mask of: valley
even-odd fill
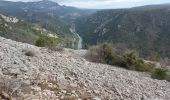
[[[80,38],[80,36],[77,32],[78,40],[78,47],[77,45],[78,49],[82,49],[82,44],[83,46],[82,42],[83,41],[81,36]]]
[[[168,27],[170,26],[170,18],[169,20],[170,15],[169,11],[170,7],[166,4],[164,5],[146,6],[127,9],[119,9],[105,10],[97,11],[97,12],[90,15],[81,17],[77,19],[75,23],[76,27],[76,31],[81,34],[80,35],[83,39],[83,43],[86,47],[98,44],[105,42],[111,43],[113,44],[115,48],[127,48],[135,50],[142,56],[145,57],[150,56],[154,51],[158,54],[163,57],[169,57],[170,49],[169,50],[170,42],[170,31]]]
[[[59,1],[46,0],[23,2],[0,0],[0,100],[170,100],[170,28],[170,4],[162,4],[128,8],[114,9],[86,9],[63,5],[56,3]],[[92,2],[102,2],[99,0],[95,0]],[[75,2],[74,0],[70,0],[69,3]],[[86,2],[89,5],[90,0]],[[95,3],[90,6],[99,4]],[[63,0],[59,2],[67,2]]]
[[[75,35],[70,32],[70,28],[73,20],[77,18],[78,17],[90,14],[96,11],[91,10],[79,9],[74,7],[66,6],[59,5],[58,3],[47,0],[42,0],[44,1],[31,2],[25,3],[27,2],[16,2],[4,1],[0,1],[0,13],[5,15],[17,17],[18,19],[26,21],[30,23],[35,24],[45,29],[51,33],[55,34],[59,36],[61,41],[60,41],[65,47],[72,48],[78,48],[73,44],[77,43],[75,41]]]
[[[130,49],[135,50],[139,52],[140,56],[147,58],[153,54],[157,54],[162,57],[169,57],[170,55],[169,43],[170,43],[169,39],[169,35],[170,31],[168,27],[170,22],[169,17],[170,16],[169,11],[169,4],[156,5],[150,6],[137,7],[128,9],[97,10],[89,9],[80,9],[72,7],[62,6],[55,2],[55,3],[51,1],[45,0],[41,1],[24,3],[26,2],[20,2],[0,1],[0,13],[4,15],[12,16],[16,17],[21,20],[34,24],[43,28],[53,34],[57,34],[60,38],[60,42],[64,47],[71,48],[89,48],[90,46],[106,42],[112,43],[115,48]],[[72,24],[75,24],[75,32],[70,32],[70,27],[72,27]],[[75,33],[79,33],[76,36]]]

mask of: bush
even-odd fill
[[[145,61],[137,56],[134,52],[131,52],[126,54],[125,53],[124,58],[123,56],[126,66],[126,68],[133,70],[145,72],[145,71],[150,72],[153,70],[153,65],[145,62]]]
[[[112,61],[110,61],[114,59],[114,54],[111,44],[107,44],[105,43],[97,46],[95,46],[91,47],[88,51],[87,57],[92,61],[99,62],[103,63],[112,64]]]
[[[55,50],[58,43],[58,38],[56,37],[52,37],[45,35],[40,36],[37,40],[36,39],[35,45],[41,47],[46,47],[52,50]]]
[[[147,63],[134,52],[133,51],[127,52],[122,52],[114,50],[111,44],[110,44],[105,43],[100,45],[91,47],[88,51],[87,56],[89,60],[97,62],[104,63],[111,65],[115,65],[121,67],[123,67],[127,69],[139,71],[144,72],[152,72],[152,77],[158,79],[164,79],[170,81],[170,75],[168,71],[168,70],[160,68],[155,68],[153,64]]]
[[[99,56],[100,52],[99,54],[100,51],[98,46],[93,46],[90,48],[89,49],[86,55],[86,58],[90,60],[91,61],[96,62],[100,62],[100,54]]]
[[[111,44],[103,43],[105,44],[102,44],[98,46],[93,47],[89,49],[88,56],[90,55],[90,58],[94,60],[92,61],[97,61],[103,63],[109,64],[110,65],[114,65],[126,68],[131,70],[142,71],[147,71],[149,72],[153,70],[153,65],[150,64],[145,62],[145,61],[137,56],[138,55],[133,52],[132,52],[124,53],[126,52],[121,52],[114,50]]]
[[[152,77],[158,79],[162,80],[167,79],[168,79],[168,70],[161,68],[156,68],[152,74]]]
[[[101,61],[104,62],[102,63],[113,64],[114,61],[112,61],[116,58],[114,57],[115,55],[113,51],[112,45],[110,44],[106,44],[106,43],[100,46],[101,52],[100,50]]]
[[[42,36],[40,37],[36,40],[35,45],[39,47],[45,47],[46,45],[46,37]]]

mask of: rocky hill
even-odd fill
[[[0,95],[1,99],[10,100],[72,100],[132,100],[170,100],[170,83],[166,81],[162,80],[162,81],[150,78],[150,74],[132,71],[131,71],[113,66],[90,62],[83,58],[86,52],[85,50],[80,50],[64,49],[64,51],[51,51],[45,48],[41,48],[31,45],[14,41],[0,37],[0,88],[1,90]]]

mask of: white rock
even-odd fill
[[[40,92],[41,90],[41,88],[37,86],[36,87],[32,87],[33,92]]]
[[[101,100],[101,98],[97,97],[93,97],[92,100]]]

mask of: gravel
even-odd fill
[[[55,51],[51,51],[45,48],[41,48],[24,43],[17,42],[7,39],[0,37],[0,73],[1,77],[0,80],[4,79],[9,80],[8,83],[13,83],[13,80],[18,81],[17,85],[18,84],[22,84],[17,87],[13,87],[10,89],[18,94],[11,95],[14,99],[21,100],[31,100],[35,99],[42,100],[85,100],[83,99],[92,100],[170,100],[170,83],[164,80],[160,80],[152,79],[148,73],[137,72],[128,70],[113,66],[103,64],[95,63],[90,62],[83,58],[87,50],[79,50],[65,49],[61,52]],[[26,56],[24,51],[27,49],[34,51],[34,56]],[[1,90],[8,94],[9,91]],[[0,81],[1,83],[6,81]]]

